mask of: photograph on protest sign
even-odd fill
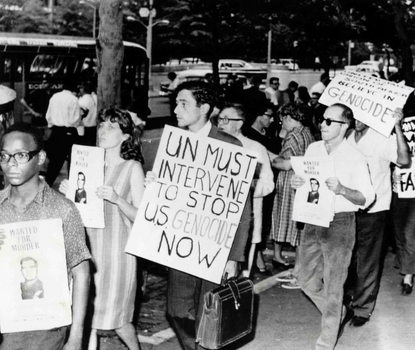
[[[69,185],[66,197],[74,202],[81,215],[85,227],[98,228],[105,228],[104,215],[104,201],[96,196],[96,191],[99,186],[103,186],[104,182],[104,160],[105,150],[102,148],[89,146],[75,145],[72,147],[71,160],[71,165],[69,173]]]
[[[291,157],[291,165],[296,175],[300,176],[305,180],[305,184],[296,190],[293,208],[293,215],[292,220],[324,227],[328,227],[334,216],[334,202],[335,196],[333,191],[329,190],[326,184],[327,178],[335,176],[334,169],[334,163],[332,159],[328,158],[300,157]]]
[[[398,165],[395,169],[395,175],[400,176],[400,180],[397,184],[397,189],[399,198],[415,198],[415,138],[415,116],[403,118],[402,124],[402,128],[404,136],[409,147],[412,157],[411,168],[399,168]]]
[[[219,284],[240,221],[257,163],[257,157],[255,153],[241,147],[192,133],[188,131],[166,125],[160,143],[153,168],[158,180],[147,186],[126,248],[126,252]]]
[[[344,71],[337,74],[332,80],[325,90],[319,100],[320,103],[329,106],[335,103],[341,103],[351,108],[355,118],[387,137],[391,134],[393,128],[396,120],[392,117],[395,109],[403,107],[409,95],[413,92],[414,88],[371,76],[370,74],[353,71]]]
[[[71,324],[71,300],[68,281],[65,249],[61,219],[47,219],[49,220],[28,221],[1,225],[2,233],[6,236],[0,252],[0,331],[3,333],[51,329]]]

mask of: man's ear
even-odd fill
[[[38,155],[38,165],[41,165],[45,163],[46,159],[46,152],[43,150],[41,150]]]
[[[209,112],[210,109],[210,105],[206,103],[205,103],[200,106],[200,110],[203,115],[203,116],[207,116]]]

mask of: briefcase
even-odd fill
[[[217,288],[205,294],[204,299],[204,306],[196,341],[203,347],[207,349],[218,349],[245,336],[252,331],[253,307],[254,297],[252,280],[246,279],[238,280],[229,280],[226,285]]]

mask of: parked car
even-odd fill
[[[373,73],[374,74],[378,73],[378,74],[383,70],[384,74],[386,74],[388,69],[386,65],[383,64],[383,62],[371,60],[366,60],[359,63],[361,64],[355,65],[351,65],[345,66],[345,70],[353,70],[361,72]],[[394,66],[389,66],[389,74],[397,73],[398,72],[398,68]]]
[[[237,59],[220,59],[219,62],[219,70],[233,71],[250,70],[258,71],[262,70],[262,68],[255,65],[249,63],[243,60]]]
[[[273,60],[272,59],[273,63],[282,65],[287,66],[289,70],[298,70],[300,69],[298,63],[292,58],[281,58],[277,60]]]

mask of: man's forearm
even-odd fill
[[[410,150],[403,133],[400,125],[397,125],[395,128],[397,144],[397,163],[402,166],[406,166],[410,165],[411,159]]]
[[[366,202],[366,198],[364,196],[360,191],[351,189],[347,187],[343,186],[340,192],[340,194],[355,205],[364,206]]]

